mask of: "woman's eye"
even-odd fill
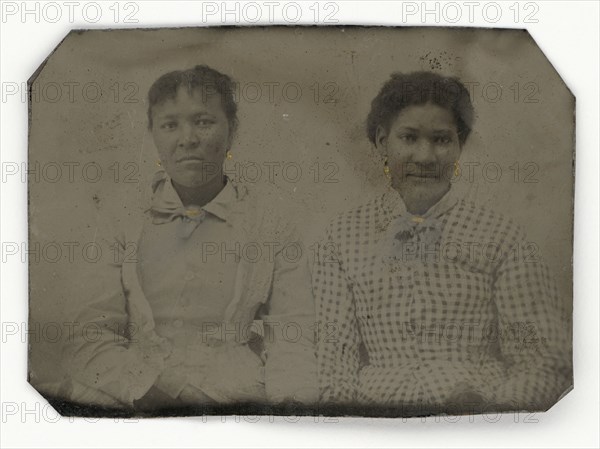
[[[212,120],[208,119],[196,119],[195,124],[197,126],[210,126],[213,122]]]
[[[438,136],[437,138],[436,136],[435,142],[441,144],[448,144],[453,140],[448,136]]]
[[[175,122],[166,122],[161,125],[161,129],[168,130],[172,130],[176,128],[177,127],[177,123]]]
[[[415,135],[411,134],[406,134],[408,135],[401,135],[400,138],[401,140],[409,143],[413,143],[416,142],[417,138]]]

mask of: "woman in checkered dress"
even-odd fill
[[[385,159],[384,173],[389,179],[388,191],[358,208],[339,215],[329,224],[312,280],[321,324],[318,347],[321,401],[328,404],[366,404],[406,407],[406,413],[444,411],[460,412],[519,409],[539,410],[549,408],[572,384],[570,333],[553,281],[535,246],[514,222],[492,210],[478,207],[460,198],[450,189],[453,173],[459,169],[458,159],[472,128],[474,112],[467,90],[459,80],[427,72],[393,74],[373,101],[367,124],[368,137]]]

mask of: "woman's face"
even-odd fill
[[[164,169],[175,182],[185,187],[201,187],[222,174],[222,166],[226,153],[231,144],[230,126],[218,95],[205,96],[200,88],[194,90],[190,96],[186,88],[180,88],[175,97],[152,107],[152,135]]]
[[[409,106],[401,110],[389,127],[389,131],[380,126],[377,131],[376,144],[387,158],[393,187],[402,194],[410,196],[413,200],[429,207],[442,197],[450,186],[450,180],[461,151],[455,119],[451,111],[434,104],[427,104]]]

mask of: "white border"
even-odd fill
[[[467,2],[457,2],[464,14],[457,23],[450,23],[443,17],[408,15],[414,6],[421,8],[424,2],[338,1],[339,9],[334,17],[342,24],[413,25],[454,25],[527,28],[577,97],[577,149],[574,329],[575,389],[548,413],[529,417],[538,422],[526,423],[527,416],[503,418],[498,422],[480,417],[452,423],[445,419],[433,420],[343,419],[339,421],[307,418],[294,423],[280,418],[250,423],[246,418],[237,423],[233,417],[221,418],[168,419],[125,422],[59,419],[34,390],[26,382],[26,346],[17,339],[7,339],[1,350],[1,400],[17,403],[18,413],[10,416],[3,407],[1,447],[233,447],[311,447],[598,447],[599,397],[598,221],[599,115],[599,4],[595,1],[550,1],[520,2],[521,11],[533,11],[527,3],[538,5],[537,23],[523,23],[523,16],[516,22],[511,16],[513,1],[497,3],[503,12],[503,18],[494,24],[477,12],[472,23],[466,14]],[[26,16],[26,22],[7,15],[1,24],[1,80],[26,80],[71,28],[83,28],[221,25],[219,14],[202,19],[200,2],[138,1],[137,24],[114,23],[110,1],[101,3],[102,17],[97,23],[90,23],[76,7],[70,24],[66,2],[55,2],[62,7],[62,19],[55,23],[46,22],[52,11],[46,6],[47,17]],[[1,102],[1,148],[3,161],[26,161],[27,105],[19,101]],[[26,264],[10,263],[2,264],[1,322],[27,322]],[[3,241],[26,241],[26,185],[19,182],[2,183],[1,225]],[[301,4],[303,16],[298,23],[314,24],[309,8],[314,1]],[[426,8],[445,7],[447,2],[426,2]],[[43,7],[49,2],[27,2],[28,8]],[[229,15],[228,24],[237,24],[235,18]],[[266,15],[258,24],[270,24]],[[19,2],[2,2],[4,8],[8,4],[23,5]],[[275,22],[290,23],[280,16]],[[79,5],[94,3],[80,0]],[[95,10],[88,10],[88,20]],[[482,6],[493,2],[479,1]]]

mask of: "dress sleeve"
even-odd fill
[[[266,353],[265,372],[265,386],[267,399],[272,402],[291,400],[307,404],[315,404],[318,400],[317,370],[314,333],[316,317],[306,250],[302,240],[293,227],[287,226],[281,248],[274,254],[273,279],[267,314],[262,317],[265,332],[264,343]]]
[[[340,256],[339,245],[332,237],[329,228],[325,239],[321,242],[313,269],[313,288],[316,300],[319,329],[317,346],[320,398],[324,403],[349,403],[355,401],[357,397],[360,337],[355,312],[355,303],[351,285],[348,281]]]
[[[571,354],[569,317],[563,310],[554,281],[547,266],[543,263],[534,243],[528,242],[523,231],[517,228],[514,238],[496,273],[493,294],[498,313],[498,339],[502,356],[507,366],[506,377],[498,380],[495,389],[497,402],[521,409],[547,409],[569,390],[572,384]]]
[[[85,279],[80,280],[82,291],[80,302],[76,307],[76,330],[67,343],[65,350],[71,371],[70,378],[69,395],[71,400],[90,404],[109,405],[116,403],[132,405],[134,400],[141,398],[152,386],[164,367],[164,359],[170,351],[155,333],[144,328],[144,324],[131,317],[141,314],[139,308],[129,302],[129,293],[123,283],[123,269],[126,264],[134,264],[137,255],[135,242],[127,242],[123,236],[114,237],[113,226],[101,227],[103,236],[94,236],[94,245],[100,256],[97,263],[90,265],[85,271]]]

